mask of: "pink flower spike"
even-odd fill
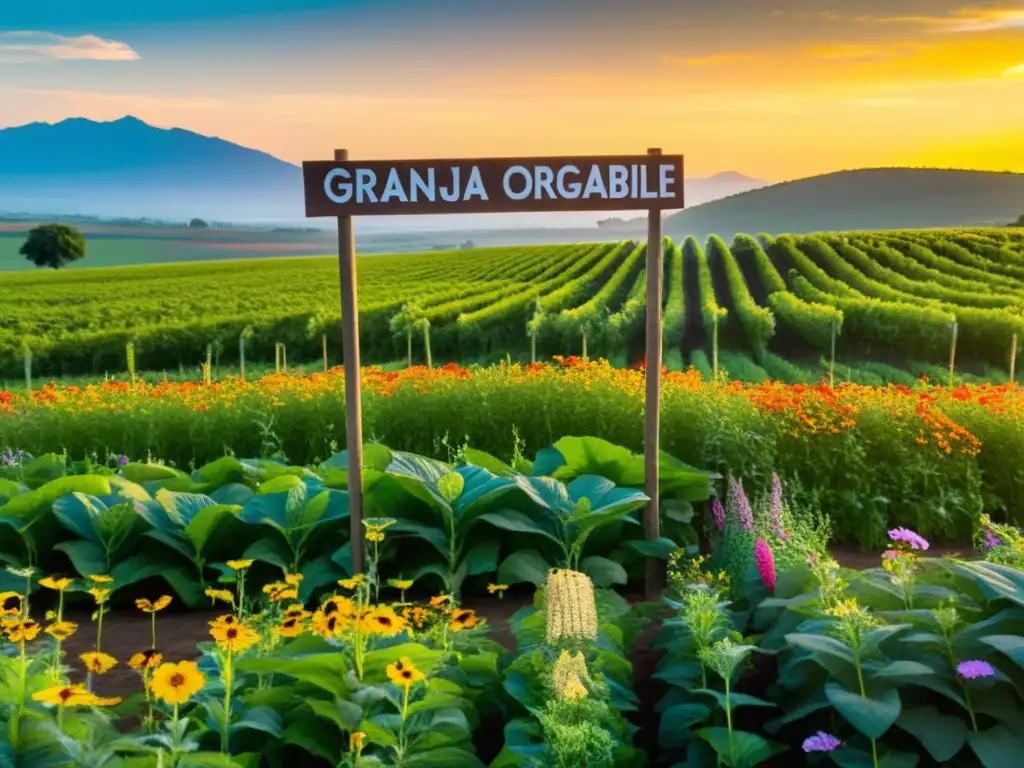
[[[762,580],[765,585],[769,590],[774,591],[776,586],[776,573],[773,553],[769,545],[762,539],[758,537],[755,548],[755,560],[757,569]]]

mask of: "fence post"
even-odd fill
[[[1010,383],[1015,384],[1015,370],[1018,341],[1018,337],[1015,332],[1012,337],[1012,341],[1010,357]]]
[[[949,364],[949,388],[953,389],[954,381],[955,361],[958,332],[958,323],[954,314],[952,324],[952,333],[950,353]]]
[[[830,388],[834,390],[835,356],[835,349],[837,325],[835,317],[833,318],[831,328],[831,342],[830,365]]]

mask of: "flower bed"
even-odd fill
[[[1024,398],[1019,387],[978,385],[949,390],[941,387],[788,386],[781,384],[710,386],[692,371],[665,374],[662,405],[662,448],[686,463],[718,472],[733,471],[753,490],[766,490],[773,471],[822,495],[839,539],[879,547],[889,527],[910,526],[936,542],[968,540],[983,510],[998,520],[1014,519],[1024,498]],[[229,452],[238,456],[280,455],[293,464],[317,464],[345,445],[344,386],[340,370],[306,377],[275,375],[248,383],[130,385],[114,381],[87,387],[47,387],[26,400],[0,392],[0,446],[37,454],[66,450],[74,459],[120,453],[139,460],[153,455],[181,467],[200,466]],[[371,368],[364,372],[364,434],[396,449],[447,460],[465,443],[511,463],[517,452],[532,455],[567,434],[591,434],[639,452],[643,441],[643,372],[569,358],[556,365],[505,366],[471,371],[454,366],[387,373]]]

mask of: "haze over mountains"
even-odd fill
[[[301,168],[265,153],[181,129],[161,129],[130,116],[104,123],[76,117],[53,124],[37,123],[0,130],[0,214],[77,215],[186,221],[193,218],[241,223],[332,228],[333,219],[304,219]],[[1024,213],[1024,174],[930,169],[889,168],[843,171],[774,185],[730,170],[708,179],[685,179],[686,210],[665,215],[665,234],[674,237],[717,233],[727,238],[738,232],[804,232],[841,229],[871,229],[1006,224]],[[591,229],[601,222],[593,240],[646,235],[646,221],[636,213],[579,213],[361,217],[358,228],[361,233],[506,230],[512,239],[555,228]]]
[[[55,124],[37,123],[0,130],[0,213],[73,214],[108,217],[141,217],[182,220],[194,217],[235,222],[295,223],[304,219],[301,168],[265,153],[181,129],[161,129],[130,116],[106,123],[75,117]],[[363,221],[372,228],[503,228],[555,226],[592,226],[608,213],[525,215],[508,214],[466,217],[397,217]],[[768,183],[728,171],[708,179],[687,179],[685,191],[689,206],[760,187]],[[308,220],[305,225],[333,225],[328,221]]]

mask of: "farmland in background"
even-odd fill
[[[995,228],[834,233],[801,236],[739,235],[730,244],[717,237],[665,242],[664,344],[666,365],[677,370],[690,365],[710,375],[717,345],[720,368],[736,379],[816,383],[829,370],[834,340],[837,378],[868,384],[913,383],[922,373],[944,382],[954,344],[957,380],[1007,380],[1015,338],[1024,342],[1024,229]],[[322,368],[325,347],[329,365],[340,364],[337,261],[329,257],[241,259],[150,266],[5,273],[0,284],[0,389],[23,381],[27,350],[34,378],[124,375],[127,343],[133,343],[136,369],[192,379],[207,355],[220,376],[238,369],[242,335],[250,372],[274,365],[281,344],[290,367]],[[607,357],[625,366],[643,357],[646,243],[625,240],[617,242],[483,248],[359,258],[360,331],[364,363],[392,364],[406,358],[411,341],[414,362],[423,363],[428,338],[434,363],[540,359],[571,354]],[[216,248],[232,256],[240,238],[250,237],[252,247],[283,250],[264,233],[224,234],[194,234],[196,256],[210,247],[206,238],[226,237]],[[119,249],[159,249],[164,244],[157,230],[136,241],[122,238]],[[102,248],[102,232],[89,236],[90,251]]]

